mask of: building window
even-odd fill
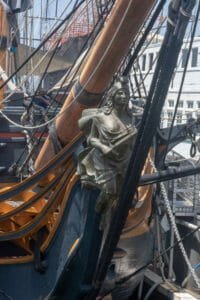
[[[178,107],[181,108],[183,108],[183,101],[179,101]]]
[[[149,53],[149,70],[152,70],[153,66],[153,53]]]
[[[183,49],[182,52],[182,67],[183,69],[186,65],[187,58],[188,52],[190,50],[186,49]]]
[[[174,100],[169,100],[168,103],[169,103],[169,107],[174,107]]]
[[[172,123],[173,116],[173,112],[169,111],[167,113],[167,127],[170,127]]]
[[[177,124],[181,124],[182,122],[182,112],[178,112],[176,117],[177,123]]]
[[[142,57],[142,71],[145,71],[146,67],[146,55],[145,53]]]
[[[199,102],[198,100],[197,105],[200,110],[200,101]]]
[[[134,65],[134,71],[135,73],[138,72],[139,68],[139,63],[137,58]]]
[[[189,108],[193,108],[194,102],[192,101],[187,101],[187,107]]]
[[[188,122],[191,118],[192,120],[192,113],[186,113],[186,119]]]
[[[198,48],[196,47],[197,48],[192,48],[192,56],[191,67],[196,67],[198,63]]]
[[[160,123],[160,128],[163,128],[164,126],[164,113],[162,110],[161,114]]]
[[[196,116],[197,120],[198,118],[198,122],[200,119],[200,115],[197,111]]]

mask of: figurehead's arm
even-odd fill
[[[112,151],[112,148],[102,143],[98,138],[92,137],[91,137],[88,144],[93,147],[99,149],[103,154],[107,154],[108,152]]]

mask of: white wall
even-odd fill
[[[200,114],[200,37],[196,37],[193,43],[192,48],[198,48],[197,62],[197,66],[191,66],[192,60],[192,55],[190,55],[189,63],[181,96],[180,101],[184,102],[183,103],[183,107],[179,107],[178,111],[182,114],[182,120],[178,121],[185,124],[190,113],[194,117]],[[175,106],[183,72],[182,61],[182,50],[179,56],[178,64],[172,81],[170,87],[163,109],[163,115],[162,126],[164,127],[169,126],[168,113],[172,112],[173,113]],[[148,92],[151,82],[153,74],[155,67],[155,63],[153,67],[149,72],[150,58],[152,52],[155,59],[160,49],[161,42],[158,43],[153,43],[148,46],[140,56],[138,60],[141,72],[143,77],[144,77],[149,73],[145,80],[145,86]],[[146,55],[146,63],[145,70],[142,70],[143,55]],[[184,42],[182,49],[188,49],[190,45],[186,42]],[[141,80],[140,73],[137,69],[137,76],[139,83]],[[192,100],[193,104],[193,108],[190,108],[187,106],[192,104],[187,102]],[[169,101],[174,101],[174,106],[170,106]],[[136,88],[134,77],[132,76],[133,85]],[[141,90],[143,97],[145,94],[141,84]]]

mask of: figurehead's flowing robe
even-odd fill
[[[130,157],[137,130],[134,126],[128,126],[123,122],[119,118],[113,111],[108,113],[106,107],[99,109],[88,109],[84,110],[81,118],[79,121],[79,126],[87,138],[88,146],[79,156],[79,160],[78,173],[80,174],[82,182],[88,185],[96,186],[101,188],[108,194],[116,195],[119,191],[118,183],[125,173]],[[111,150],[107,153],[103,153],[99,148],[90,145],[90,138],[96,138],[101,144],[109,147]]]

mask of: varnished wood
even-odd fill
[[[108,87],[113,76],[127,52],[128,52],[130,44],[136,35],[149,11],[155,1],[153,0],[143,0],[141,5],[141,0],[117,0],[114,8],[99,38],[89,54],[81,74],[80,77],[80,83],[88,92],[97,93],[101,93]],[[65,102],[60,115],[56,122],[57,135],[62,143],[64,145],[70,141],[79,131],[77,124],[82,111],[85,107],[77,103],[74,98],[74,91],[72,90]],[[36,161],[35,166],[37,170],[46,164],[54,154],[52,143],[49,139],[47,139]],[[117,31],[119,23],[121,27]],[[121,21],[124,15],[124,19],[122,23]],[[112,45],[109,44],[112,39]],[[101,62],[99,66],[97,64]]]
[[[44,252],[48,247],[53,237],[56,232],[61,221],[64,213],[64,211],[68,202],[68,201],[71,191],[78,179],[78,177],[75,173],[70,179],[67,185],[65,193],[59,210],[59,214],[56,221],[53,225],[53,228],[52,228],[50,233],[48,237],[44,242],[41,247],[41,251]]]
[[[133,39],[136,35],[148,12],[155,1],[151,0],[144,0],[142,4],[140,0],[118,0],[111,16],[99,38],[89,55],[80,77],[80,83],[89,93],[102,93],[108,86],[121,61],[126,54]],[[76,101],[74,89],[72,89],[64,104],[59,117],[56,122],[56,127],[58,136],[62,144],[65,145],[72,141],[74,137],[79,134],[78,121],[85,106]],[[121,238],[136,236],[148,230],[148,219],[151,213],[151,197],[152,191],[150,187],[144,187],[139,192],[139,197],[142,205],[129,214],[124,231]],[[43,221],[43,225],[47,224],[51,217],[55,218],[50,227],[49,234],[41,247],[41,251],[45,251],[50,243],[61,221],[67,202],[70,192],[76,180],[73,176],[71,181],[68,177],[67,188],[65,195],[61,194],[58,200],[57,205],[59,204],[57,216],[53,217],[53,210],[51,210],[49,215]],[[41,170],[44,166],[50,162],[54,155],[54,151],[51,140],[48,137],[40,153],[35,165],[37,170]],[[18,226],[23,226],[28,223],[27,215],[22,215],[18,221]],[[8,231],[16,229],[12,222],[9,224],[5,224],[5,228],[9,225]],[[23,262],[27,261],[27,257],[32,260],[32,255],[27,255],[24,260],[20,258],[18,261]],[[115,35],[115,31],[120,23],[120,27]],[[114,38],[111,45],[109,44],[113,36]],[[41,224],[36,229],[41,229]],[[150,168],[148,162],[146,168]],[[24,243],[24,249],[28,245]],[[101,65],[97,65],[102,60]],[[126,17],[122,20],[125,13]],[[35,214],[40,213],[40,210]],[[0,263],[3,261],[0,258]]]

